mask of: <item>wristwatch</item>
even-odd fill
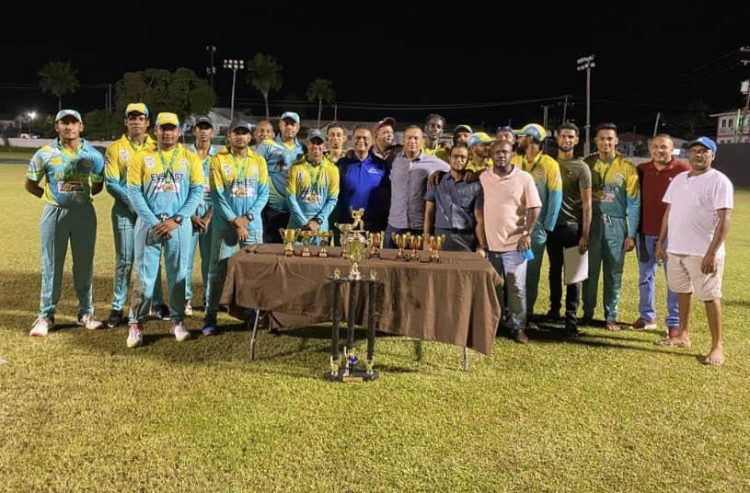
[[[248,221],[252,222],[254,219],[254,217],[252,213],[248,213],[244,215],[248,220]]]
[[[525,237],[529,235],[529,234],[528,230],[523,230],[521,233],[521,237]]]
[[[309,220],[311,221],[315,221],[319,225],[323,224],[322,223],[321,219],[320,219],[316,217],[311,219]]]
[[[176,223],[176,224],[181,225],[183,221],[183,217],[180,215],[175,215],[170,218]]]

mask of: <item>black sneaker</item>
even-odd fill
[[[111,310],[107,323],[108,328],[114,328],[122,325],[124,321],[123,316],[123,312],[119,310]]]
[[[581,335],[575,324],[567,323],[563,331],[563,334],[568,338],[575,338]]]
[[[545,320],[552,322],[557,322],[561,319],[560,312],[558,311],[549,310],[545,316]]]
[[[151,317],[160,320],[171,320],[170,311],[169,307],[165,304],[155,304],[151,306],[150,315]]]

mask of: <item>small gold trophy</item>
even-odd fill
[[[382,242],[382,232],[377,232],[375,233],[368,233],[369,240],[368,245],[370,249],[370,257],[374,257],[379,256],[379,254]]]
[[[332,232],[330,231],[320,232],[320,231],[316,234],[320,239],[320,245],[321,247],[318,253],[318,257],[326,258],[328,255],[327,247],[332,236]]]
[[[440,257],[439,253],[444,243],[445,239],[444,234],[439,236],[429,236],[430,254],[430,262],[440,262]]]
[[[357,233],[348,234],[347,243],[348,259],[351,265],[350,271],[348,276],[350,280],[361,280],[361,274],[359,268],[359,263],[362,262],[364,250],[366,246],[366,240],[361,234]]]
[[[281,228],[279,230],[285,245],[284,251],[284,255],[290,257],[294,255],[294,243],[298,235],[299,231],[298,229],[286,228]]]
[[[352,224],[340,223],[333,224],[339,229],[341,233],[340,238],[340,244],[342,248],[341,254],[342,258],[347,258],[347,238],[349,234],[352,229]]]
[[[415,235],[411,237],[411,245],[412,251],[411,256],[411,260],[418,261],[420,258],[419,252],[422,248],[423,239],[423,235]]]
[[[309,230],[302,230],[299,234],[302,239],[303,247],[301,254],[302,257],[311,257],[310,245],[314,232]]]
[[[398,248],[396,259],[401,260],[405,259],[404,249],[406,245],[406,234],[401,234],[393,233],[392,238],[394,242]]]

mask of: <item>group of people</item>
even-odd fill
[[[112,310],[106,325],[113,327],[123,324],[125,299],[130,295],[127,347],[142,345],[143,323],[148,315],[172,321],[172,333],[179,342],[190,337],[183,320],[192,313],[192,268],[196,250],[200,251],[205,300],[204,335],[213,335],[228,258],[241,246],[264,242],[280,242],[279,227],[326,231],[334,220],[345,220],[349,210],[363,208],[366,230],[385,230],[385,247],[393,247],[392,234],[403,233],[445,235],[445,250],[474,251],[488,260],[504,280],[497,293],[503,307],[502,325],[518,343],[525,343],[540,317],[534,317],[543,255],[549,258],[550,309],[545,318],[560,320],[564,250],[572,247],[589,257],[588,280],[565,287],[564,334],[578,336],[578,303],[583,294],[583,323],[591,325],[597,303],[597,286],[603,269],[604,326],[610,330],[620,330],[617,314],[625,254],[635,249],[639,259],[639,319],[629,325],[636,330],[655,329],[654,289],[657,266],[665,261],[668,284],[665,345],[689,346],[691,293],[705,301],[713,343],[705,363],[723,364],[720,305],[724,250],[733,204],[733,188],[726,176],[711,167],[718,147],[706,136],[688,144],[688,164],[673,158],[674,144],[669,135],[657,135],[650,143],[651,161],[637,166],[617,152],[617,126],[606,122],[595,129],[596,153],[581,159],[574,155],[580,131],[573,123],[564,123],[555,133],[557,153],[554,157],[542,151],[549,135],[544,127],[533,122],[518,130],[501,126],[493,135],[474,131],[467,124],[455,127],[450,144],[440,144],[446,123],[442,115],[429,114],[423,126],[407,125],[401,144],[395,144],[396,121],[388,116],[372,126],[354,127],[348,150],[349,130],[334,122],[322,130],[312,129],[303,143],[298,136],[301,118],[294,111],[281,114],[277,136],[271,122],[231,121],[224,148],[211,146],[215,126],[208,117],[198,117],[193,128],[195,143],[188,147],[180,143],[180,121],[174,113],[158,113],[154,125],[155,141],[148,133],[150,114],[144,103],[131,103],[125,110],[126,133],[106,150],[106,158],[81,138],[84,123],[76,110],[61,110],[54,121],[59,139],[37,151],[29,165],[25,189],[46,201],[41,221],[42,279],[40,311],[30,335],[45,336],[54,323],[68,241],[72,249],[79,324],[93,330],[105,326],[93,316],[92,287],[96,221],[91,198],[105,186],[115,200],[112,212],[116,264]],[[163,255],[170,303],[165,306],[159,274]]]

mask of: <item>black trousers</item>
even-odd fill
[[[282,239],[279,230],[281,228],[286,228],[289,222],[290,216],[290,212],[280,211],[267,206],[262,210],[263,228],[263,243],[282,243]]]
[[[550,313],[559,313],[561,308],[562,290],[562,276],[564,260],[564,249],[577,246],[580,238],[580,232],[578,226],[568,225],[557,225],[554,230],[547,238],[546,248],[550,263],[549,274],[550,300]],[[566,286],[565,309],[565,324],[577,324],[577,312],[581,291],[581,284],[577,283]]]
[[[445,235],[445,242],[442,247],[443,250],[448,251],[462,251],[471,252],[476,250],[477,242],[476,238],[473,232],[462,233],[440,228],[435,228],[435,236]]]

